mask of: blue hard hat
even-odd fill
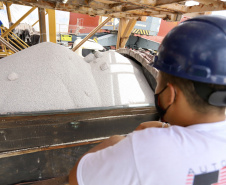
[[[220,16],[201,16],[194,18],[188,20],[181,23],[167,34],[159,48],[158,53],[155,57],[153,66],[159,70],[172,75],[190,80],[199,82],[217,84],[222,85],[226,85],[226,17]]]

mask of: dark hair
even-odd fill
[[[193,108],[198,112],[203,113],[207,113],[211,111],[215,111],[220,112],[225,111],[225,107],[219,107],[211,105],[206,101],[202,98],[200,96],[196,91],[193,81],[186,79],[185,79],[168,74],[161,71],[160,72],[160,73],[163,85],[165,84],[165,86],[168,82],[176,86],[182,91],[185,96],[187,101],[192,108]],[[226,89],[226,86],[221,85],[207,84],[201,83],[209,87],[218,90]]]

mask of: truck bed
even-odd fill
[[[15,115],[2,115],[0,118],[0,174],[6,174],[0,176],[0,184],[5,185],[21,183],[28,184],[35,184],[35,181],[52,184],[50,181],[54,182],[55,185],[58,180],[61,184],[65,184],[67,180],[67,176],[70,170],[74,165],[77,159],[92,147],[112,135],[118,134],[125,135],[131,132],[142,122],[158,119],[155,108],[151,106],[152,107],[117,107],[112,107],[96,110],[89,109],[60,111],[56,112],[22,113]],[[48,179],[48,181],[42,181]]]

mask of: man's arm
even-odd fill
[[[85,154],[83,156],[89,153],[92,153],[106,148],[114,145],[126,137],[122,136],[116,135],[114,136],[113,136],[108,139],[107,139],[98,145],[91,149]],[[152,127],[159,127],[161,128],[163,123],[158,121],[148,121],[150,122],[145,122],[140,124],[136,129],[137,131]],[[77,178],[77,170],[78,164],[80,160],[79,160],[78,160],[76,164],[72,170],[71,171],[69,177],[69,184],[72,185],[78,185]],[[169,125],[164,126],[164,128],[170,127],[169,126]],[[79,158],[81,159],[83,157]]]
[[[110,138],[103,141],[103,142],[96,146],[91,149],[85,154],[83,156],[89,153],[92,153],[106,148],[110,146],[112,146],[119,142],[120,141],[126,137],[124,136],[117,135],[110,137]],[[81,156],[80,160],[78,160],[76,164],[71,171],[69,175],[69,184],[72,185],[78,185],[77,178],[77,170],[78,164],[82,157]]]
[[[170,124],[158,121],[147,121],[149,122],[144,122],[142,123],[135,129],[136,131],[141,130],[148,128],[154,127],[157,128],[166,128],[170,127]]]

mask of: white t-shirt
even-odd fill
[[[79,185],[221,185],[226,184],[226,121],[223,122],[199,124],[187,127],[173,126],[166,128],[150,128],[139,131],[135,131],[127,136],[127,137],[115,145],[94,153],[91,153],[84,156],[79,163],[77,173],[77,177]]]

